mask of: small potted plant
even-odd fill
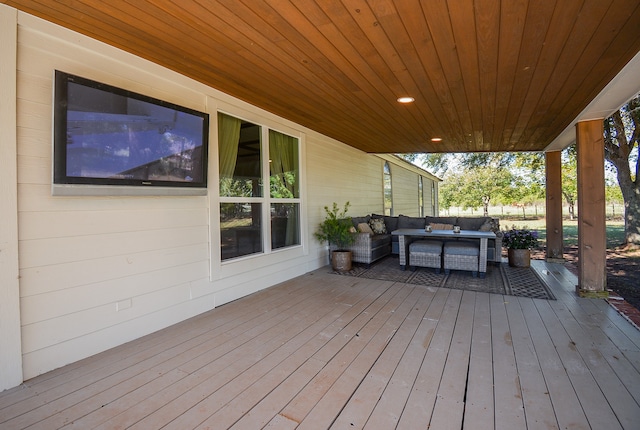
[[[347,201],[342,210],[342,212],[335,201],[330,209],[328,206],[324,206],[325,218],[323,222],[319,224],[318,228],[314,235],[321,242],[328,241],[330,252],[330,259],[333,269],[337,271],[347,271],[351,269],[351,251],[346,248],[354,242],[355,238],[352,232],[353,225],[350,218],[346,214],[351,203]]]
[[[532,231],[525,228],[523,229],[517,229],[514,225],[511,229],[504,232],[502,243],[507,248],[509,265],[513,267],[530,267],[530,250],[537,245],[538,235],[537,231]]]

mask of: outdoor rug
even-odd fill
[[[418,267],[415,271],[401,269],[398,256],[389,256],[374,263],[368,268],[364,265],[354,264],[352,270],[343,272],[333,272],[340,275],[351,276],[429,286],[458,289],[499,294],[545,299],[556,299],[553,295],[538,277],[532,268],[520,268],[510,267],[506,262],[498,265],[488,264],[487,271],[485,278],[471,277],[471,272],[452,270],[449,275],[445,275],[443,270],[440,274],[436,274],[434,269]]]

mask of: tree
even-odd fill
[[[619,186],[615,183],[605,183],[605,197],[607,205],[610,205],[612,210],[612,216],[615,218],[617,214],[616,211],[616,205],[624,205],[624,200]]]
[[[473,168],[466,168],[461,172],[449,175],[445,178],[445,182],[440,189],[440,205],[445,208],[450,207],[453,203],[465,208],[483,208],[484,216],[488,216],[488,207],[491,201],[495,199],[508,197],[513,188],[516,179],[508,169],[497,169],[490,167],[475,167]]]
[[[561,155],[562,159],[561,173],[562,175],[562,193],[568,206],[569,215],[571,220],[575,220],[575,207],[577,200],[578,193],[577,180],[577,155],[575,145],[573,145],[562,151]]]
[[[523,220],[526,219],[525,210],[526,206],[534,206],[536,210],[536,217],[537,215],[537,207],[540,202],[544,202],[546,190],[545,189],[544,184],[537,181],[531,181],[530,183],[522,185],[521,189],[519,202],[523,210]]]
[[[631,244],[640,244],[640,191],[638,153],[638,147],[640,136],[640,95],[637,95],[604,121],[604,132],[605,158],[615,166],[618,181],[624,201],[625,211],[625,242]]]
[[[439,207],[447,211],[455,204],[456,197],[457,191],[457,180],[454,178],[450,178],[453,180],[446,180],[439,186],[438,191],[438,199]]]

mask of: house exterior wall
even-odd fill
[[[437,191],[438,190],[437,181],[432,179],[424,178],[423,186],[424,204],[425,216],[439,216]]]
[[[419,203],[419,177],[422,176],[423,180],[423,191],[425,215],[438,216],[437,199],[436,200],[436,207],[432,209],[431,200],[431,196],[432,184],[436,184],[436,190],[439,179],[425,171],[395,156],[387,154],[380,154],[380,158],[389,162],[392,175],[392,189],[393,207],[394,215],[420,216]]]
[[[17,385],[22,381],[22,367],[20,319],[18,252],[17,205],[16,126],[16,92],[17,30],[17,12],[13,9],[0,4],[0,390]]]
[[[328,249],[313,238],[314,227],[321,221],[325,204],[352,202],[351,215],[382,211],[382,158],[362,152],[144,60],[0,4],[0,18],[17,15],[17,20],[3,19],[17,34],[17,86],[16,136],[10,144],[17,154],[17,167],[9,180],[17,185],[17,205],[6,207],[3,192],[2,213],[16,216],[17,228],[12,228],[18,250],[16,256],[20,279],[0,289],[1,298],[19,292],[19,305],[12,306],[13,313],[0,315],[2,326],[18,328],[22,341],[0,339],[0,351],[8,351],[5,363],[12,363],[6,375],[0,374],[0,391],[37,375],[155,331],[251,293],[326,265]],[[56,69],[86,77],[211,114],[208,196],[52,196],[52,94],[53,74]],[[302,245],[256,256],[220,262],[216,111],[221,111],[297,136],[301,141]],[[1,48],[3,65],[12,50]],[[4,140],[1,155],[12,154]],[[9,84],[1,78],[3,98]],[[16,377],[18,367],[22,366],[22,376]],[[7,120],[0,117],[0,123],[4,129]],[[12,32],[3,27],[2,34]]]
[[[391,163],[392,180],[393,200],[394,215],[419,216],[418,194],[419,190],[418,181],[418,174],[402,168],[396,164]]]

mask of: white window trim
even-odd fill
[[[307,192],[305,153],[305,133],[281,124],[275,124],[267,119],[248,112],[239,113],[236,109],[228,109],[215,106],[215,99],[210,99],[213,103],[211,111],[210,132],[209,172],[210,176],[209,189],[210,223],[210,280],[214,281],[236,275],[240,275],[247,272],[247,261],[251,261],[252,269],[264,267],[308,254],[308,243],[307,210],[304,198]],[[263,155],[268,154],[268,133],[270,129],[298,139],[299,198],[275,199],[270,198],[269,179],[269,156],[263,156],[262,163],[264,188],[262,197],[221,197],[219,191],[219,157],[217,112],[219,112],[261,126],[261,148]],[[223,261],[221,257],[220,244],[220,203],[237,202],[262,203],[261,213],[263,222],[262,230],[263,252],[239,257]],[[300,244],[275,250],[271,249],[270,232],[270,204],[275,202],[280,203],[299,203],[300,233]]]

